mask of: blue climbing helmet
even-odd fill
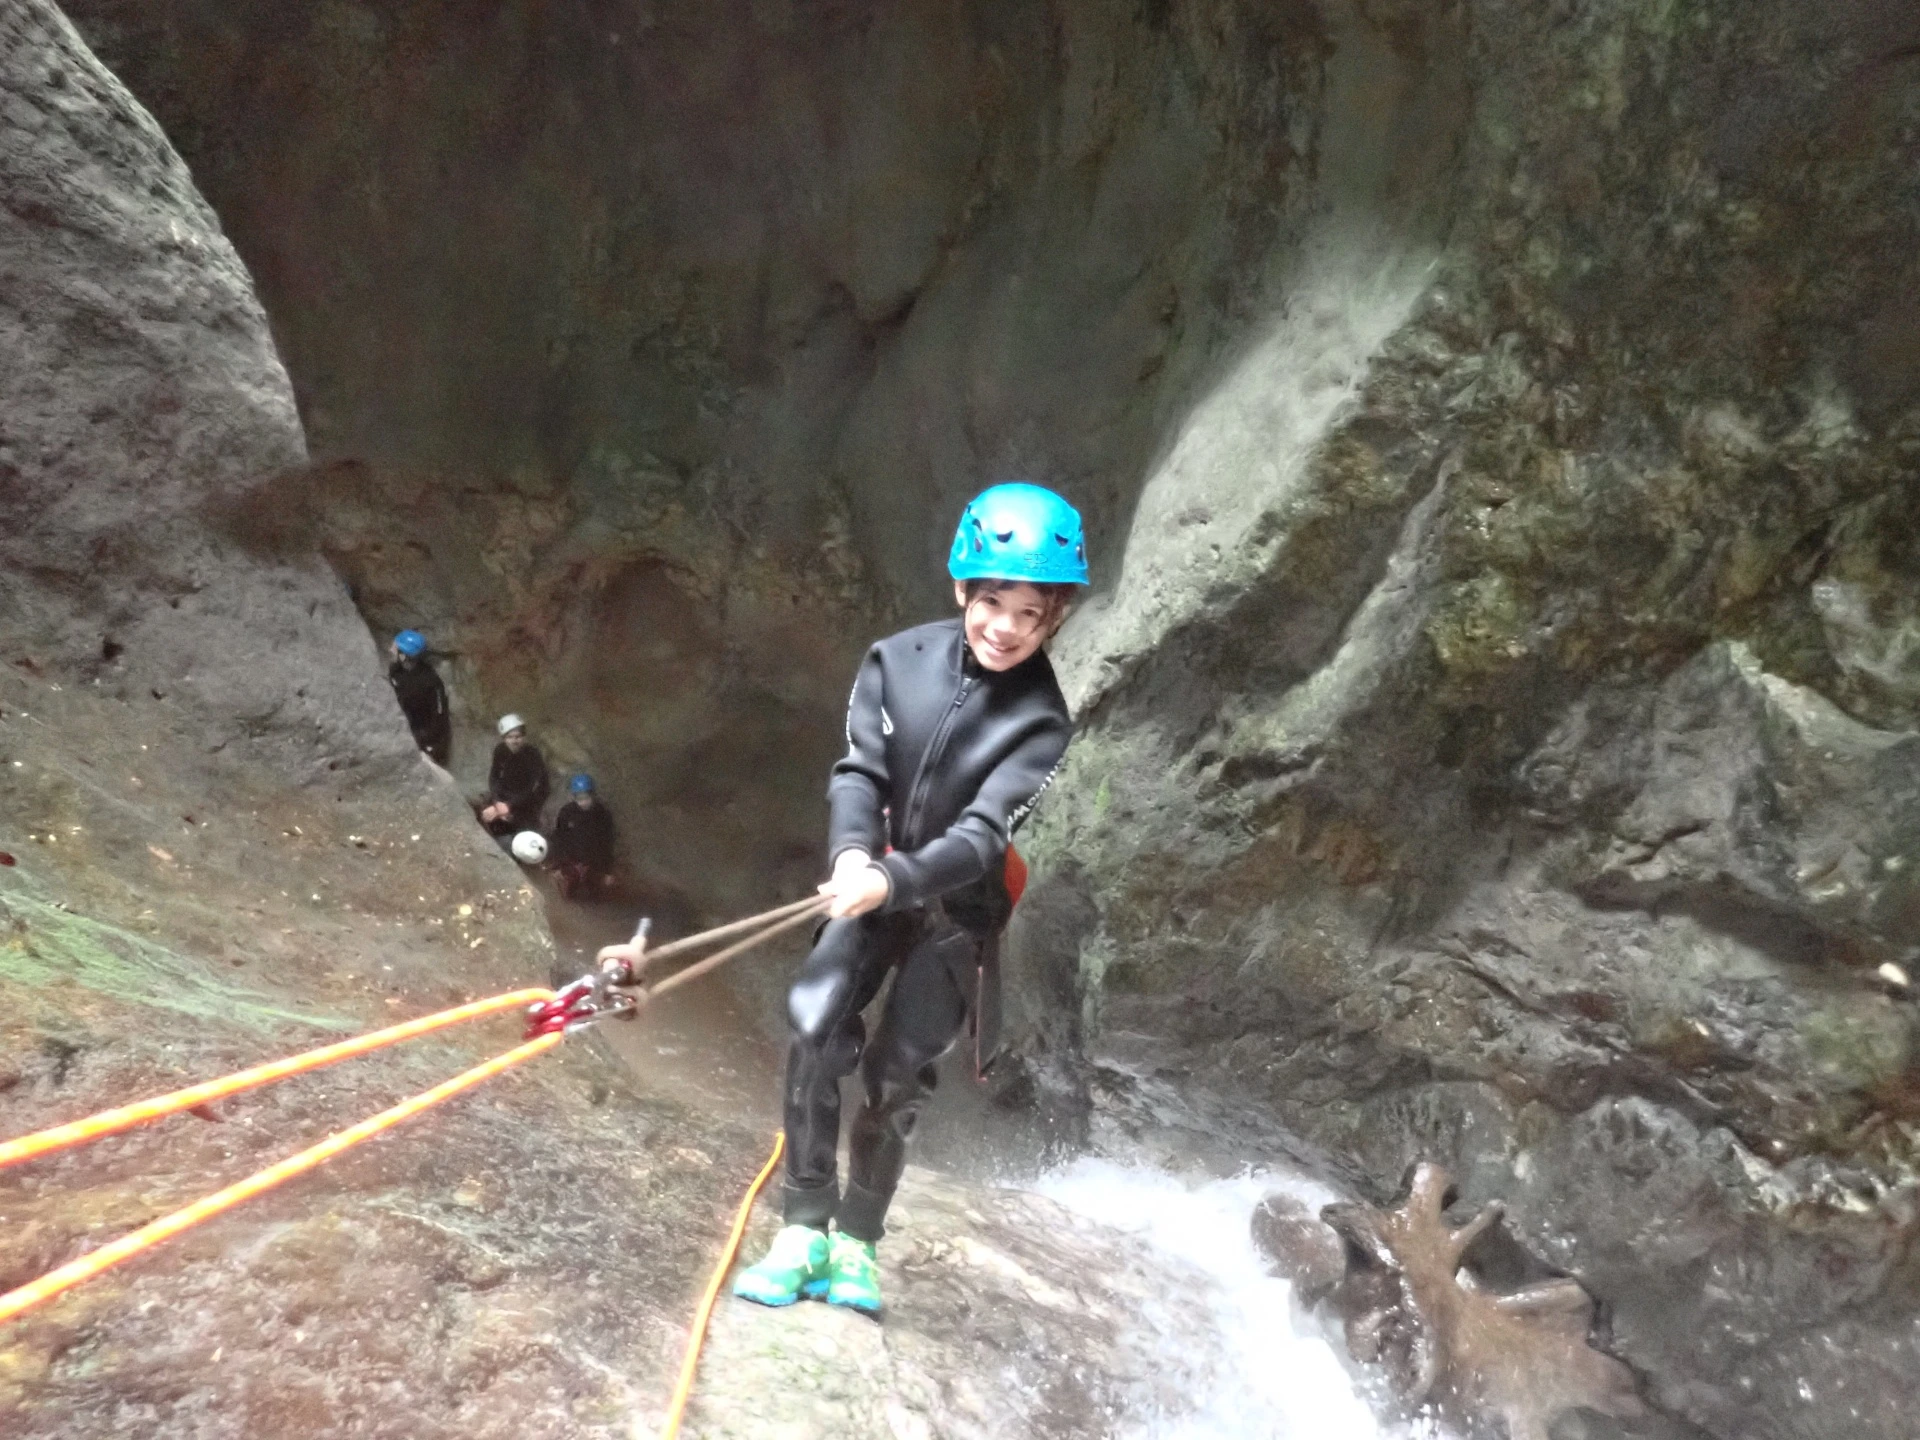
[[[965,507],[950,554],[949,571],[955,580],[1000,579],[1039,584],[1088,584],[1083,521],[1072,505],[1051,490],[1027,483],[1003,483],[981,493]]]
[[[568,787],[571,794],[592,793],[595,788],[593,778],[584,772],[571,775]]]
[[[417,657],[423,654],[427,648],[427,642],[423,634],[416,629],[406,628],[397,633],[393,642],[395,648],[404,656]]]

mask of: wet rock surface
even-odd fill
[[[302,782],[345,769],[391,768],[411,759],[360,624],[337,581],[310,547],[279,557],[242,553],[210,523],[220,510],[307,459],[293,394],[245,270],[161,129],[91,54],[59,11],[35,0],[0,10],[0,68],[7,98],[0,119],[0,259],[8,279],[0,300],[0,416],[0,605],[5,605],[6,664],[101,689],[158,715],[193,714],[198,751],[246,746]]]
[[[1446,1163],[1469,1206],[1502,1197],[1517,1247],[1583,1285],[1661,1424],[1752,1440],[1907,1435],[1920,1367],[1915,1009],[1876,978],[1920,947],[1913,883],[1920,402],[1917,22],[1905,4],[1305,5],[731,7],[722,19],[551,7],[76,3],[76,12],[187,151],[263,285],[294,380],[284,382],[233,256],[152,125],[39,0],[0,10],[8,183],[0,321],[34,363],[4,373],[5,576],[27,713],[100,733],[116,778],[49,761],[8,905],[18,985],[83,968],[222,1016],[317,1004],[359,1016],[376,939],[424,987],[463,903],[538,952],[513,871],[462,842],[453,788],[411,757],[352,609],[311,553],[317,534],[374,624],[425,623],[443,640],[474,768],[492,710],[531,710],[557,762],[606,769],[630,835],[676,837],[630,862],[647,890],[691,914],[752,908],[813,878],[819,784],[854,651],[888,620],[933,605],[945,528],[964,493],[1013,470],[1069,488],[1093,519],[1102,591],[1057,646],[1084,731],[1030,835],[1036,878],[1012,944],[1025,1066],[1002,1089],[1112,1148],[1177,1158],[1296,1154],[1385,1204],[1415,1160]],[[427,834],[426,919],[356,866],[270,848],[315,833],[407,845]],[[236,954],[228,878],[273,964],[255,1001],[214,1000],[188,956]],[[127,801],[154,736],[181,759],[166,813]],[[93,1039],[23,1037],[33,1085],[60,1083]],[[105,838],[58,883],[37,868],[78,825]],[[50,709],[53,685],[98,682],[104,719]],[[359,875],[351,922],[297,900]],[[151,910],[161,950],[98,938]],[[132,1013],[100,1011],[98,1036],[135,1034]],[[265,887],[241,857],[302,874]],[[867,1345],[859,1374],[908,1364]],[[234,834],[204,836],[207,793]]]
[[[1322,1215],[1347,1244],[1348,1263],[1330,1302],[1343,1317],[1348,1345],[1355,1358],[1384,1365],[1404,1406],[1429,1412],[1468,1435],[1544,1440],[1561,1416],[1580,1409],[1605,1419],[1640,1420],[1644,1415],[1631,1370],[1592,1346],[1593,1301],[1576,1282],[1563,1278],[1540,1279],[1516,1288],[1491,1286],[1467,1261],[1475,1245],[1500,1219],[1495,1204],[1456,1229],[1444,1215],[1450,1179],[1437,1165],[1416,1166],[1406,1198],[1390,1213],[1350,1204],[1327,1206]]]
[[[689,1413],[688,1433],[713,1437],[846,1435],[859,1440],[919,1440],[1014,1434],[1099,1438],[1190,1411],[1205,1389],[1205,1362],[1165,1342],[1210,1331],[1204,1280],[1138,1247],[1130,1258],[1116,1253],[1114,1233],[1033,1194],[968,1188],[916,1174],[901,1191],[883,1246],[884,1323],[807,1301],[779,1312],[735,1304],[717,1314],[705,1364],[710,1378]],[[770,1239],[776,1221],[767,1215],[758,1224],[760,1244]]]
[[[1197,407],[1146,481],[1118,587],[1089,606],[1055,648],[1084,730],[1029,839],[1038,880],[1015,930],[1035,1087],[1104,1141],[1176,1156],[1275,1146],[1339,1171],[1383,1204],[1418,1159],[1448,1164],[1468,1205],[1501,1197],[1522,1245],[1593,1292],[1654,1406],[1722,1436],[1904,1435],[1916,1393],[1914,1008],[1877,977],[1920,945],[1909,894],[1920,712],[1902,697],[1916,564],[1911,525],[1920,373],[1882,303],[1915,286],[1913,15],[1901,7],[1536,7],[1467,6],[1464,49],[1426,42],[1430,64],[1457,53],[1474,78],[1449,184],[1455,218],[1437,265],[1411,287],[1349,287],[1323,323],[1303,294]],[[1247,438],[1297,458],[1259,470]]]
[[[722,1224],[727,1202],[706,1172],[674,1163],[674,1150],[718,1143],[713,1131],[669,1107],[638,1105],[617,1068],[580,1049],[490,1085],[9,1324],[0,1340],[8,1434],[549,1434],[612,1433],[644,1371],[631,1357],[672,1348],[672,1320],[630,1313],[631,1293],[692,1289],[700,1262],[666,1242],[675,1217]],[[535,896],[489,844],[407,800],[289,791],[277,775],[234,762],[219,772],[180,762],[185,738],[98,694],[17,678],[4,682],[5,847],[17,860],[0,877],[6,1078],[0,1122],[13,1135],[544,976],[546,942]],[[16,1285],[448,1077],[514,1039],[512,1018],[355,1061],[0,1174],[0,1284]],[[609,1222],[639,1245],[606,1255]]]
[[[1346,1256],[1338,1234],[1322,1221],[1307,1202],[1279,1191],[1264,1198],[1254,1211],[1250,1223],[1251,1236],[1269,1273],[1291,1280],[1302,1303],[1312,1305],[1325,1298],[1346,1272]]]

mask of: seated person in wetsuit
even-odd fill
[[[450,760],[451,721],[448,697],[444,684],[426,656],[427,642],[421,631],[409,628],[398,632],[391,645],[388,677],[419,749],[444,768]]]
[[[558,809],[549,839],[549,859],[560,894],[565,898],[590,898],[607,893],[613,881],[614,827],[610,813],[598,797],[591,776],[576,772],[569,781],[569,801]]]
[[[522,830],[537,830],[550,787],[549,773],[542,753],[528,741],[524,721],[518,714],[507,714],[495,726],[501,738],[494,751],[489,774],[489,782],[478,811],[478,817],[489,833],[505,843]]]

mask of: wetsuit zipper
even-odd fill
[[[914,848],[921,843],[917,826],[937,766],[943,755],[956,719],[974,684],[974,678],[963,676],[959,688],[930,741],[912,791],[901,833],[903,848]]]

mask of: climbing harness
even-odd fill
[[[508,992],[45,1130],[0,1145],[0,1168],[70,1147],[446,1027],[531,1003],[524,1043],[209,1196],[189,1204],[0,1297],[1,1323],[248,1199],[312,1169],[357,1144],[558,1045],[564,1037],[605,1018],[636,1015],[652,998],[707,972],[731,958],[825,912],[829,900],[817,896],[677,941],[642,957],[639,967],[616,966],[581,978],[557,992],[534,988]],[[639,972],[660,959],[744,933],[745,938],[646,989],[639,986]],[[752,1199],[772,1169],[772,1160],[749,1196],[728,1251],[729,1262]],[[706,1319],[701,1315],[688,1364],[693,1364]],[[635,940],[645,937],[645,921]]]

